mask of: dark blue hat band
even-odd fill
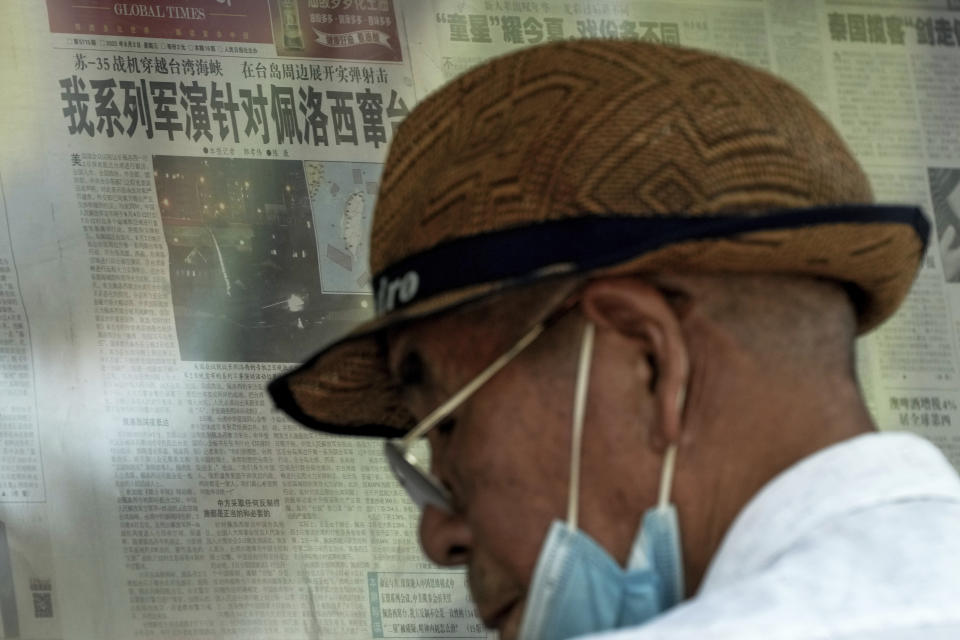
[[[443,293],[485,283],[532,279],[556,265],[569,265],[568,273],[582,273],[618,264],[679,242],[729,237],[753,232],[795,229],[830,224],[902,224],[914,229],[925,249],[930,227],[929,222],[917,206],[843,205],[786,210],[758,215],[659,215],[646,217],[586,215],[455,239],[404,259],[379,272],[374,279],[376,307],[379,316]]]

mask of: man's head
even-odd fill
[[[823,445],[864,429],[863,415],[846,421],[855,412],[847,405],[856,393],[851,357],[855,323],[852,305],[841,286],[804,277],[660,275],[656,276],[607,278],[582,283],[566,280],[526,288],[390,333],[389,367],[403,387],[405,401],[418,418],[426,415],[495,359],[548,310],[572,295],[578,306],[504,368],[429,435],[434,473],[450,489],[456,509],[452,514],[428,506],[419,527],[424,551],[438,565],[468,565],[472,591],[482,616],[510,639],[519,625],[538,554],[551,521],[564,518],[568,498],[573,391],[580,335],[587,321],[597,328],[584,430],[580,488],[580,527],[624,564],[644,512],[655,504],[664,453],[670,444],[680,445],[674,494],[680,517],[688,586],[695,588],[733,515],[759,486],[788,463]],[[807,425],[803,435],[796,433],[796,424]],[[763,406],[744,407],[757,399]]]
[[[379,315],[270,386],[277,404],[308,427],[335,433],[399,437],[468,382],[560,304],[573,308],[429,433],[435,474],[452,493],[453,511],[425,510],[421,527],[424,550],[439,564],[468,564],[475,597],[486,619],[515,630],[549,522],[563,515],[569,489],[573,387],[581,335],[588,322],[596,328],[583,435],[580,526],[622,564],[646,509],[653,505],[667,447],[678,446],[673,496],[679,512],[688,590],[694,590],[731,519],[754,491],[797,457],[869,426],[852,377],[852,339],[890,315],[908,291],[926,243],[926,220],[915,207],[874,207],[867,179],[836,133],[804,96],[767,73],[704,52],[634,42],[582,41],[526,49],[480,66],[424,100],[404,122],[390,150],[374,216],[370,253]]]

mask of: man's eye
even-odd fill
[[[418,353],[412,352],[404,356],[398,368],[398,377],[401,385],[409,387],[421,384],[424,380],[424,369],[423,362]]]

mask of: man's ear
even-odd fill
[[[614,332],[619,336],[632,342],[643,361],[637,365],[649,369],[644,377],[648,381],[650,394],[655,404],[656,416],[648,434],[648,443],[660,454],[671,444],[679,443],[683,426],[682,419],[690,366],[689,353],[676,311],[670,305],[661,291],[637,277],[616,277],[589,281],[582,293],[581,308],[585,316],[597,326],[599,336],[604,330]]]

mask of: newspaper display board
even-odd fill
[[[547,41],[586,37],[639,39],[703,48],[773,71],[799,86],[840,129],[869,173],[879,201],[919,203],[933,217],[933,235],[921,274],[899,315],[859,344],[858,370],[870,408],[881,429],[908,429],[930,438],[960,468],[960,4],[954,0],[905,1],[773,0],[660,1],[468,0],[6,0],[0,4],[4,106],[0,125],[0,638],[488,638],[468,595],[464,571],[439,569],[423,559],[416,542],[416,512],[388,474],[378,443],[309,433],[273,412],[263,389],[270,378],[371,314],[368,232],[384,157],[397,125],[417,101],[455,75],[495,55]]]

